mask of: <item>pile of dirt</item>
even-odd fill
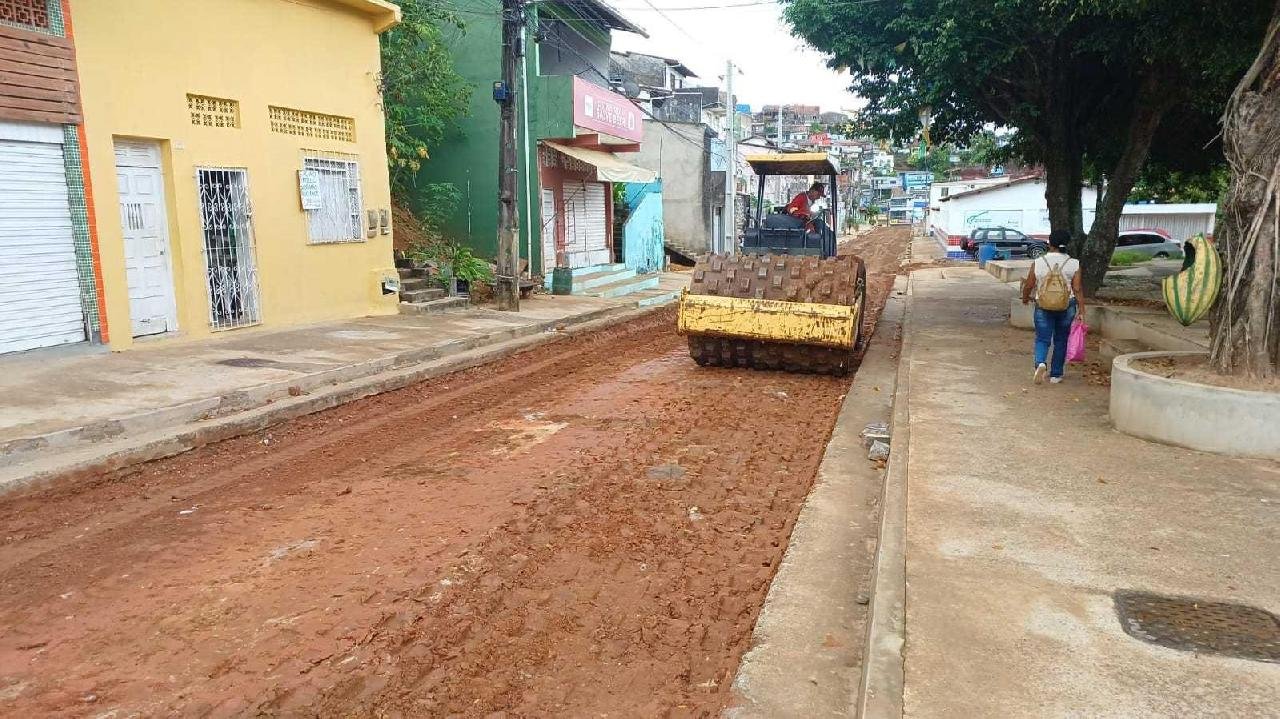
[[[1135,366],[1142,371],[1162,377],[1226,388],[1252,391],[1271,392],[1280,392],[1280,378],[1265,379],[1261,380],[1242,376],[1220,374],[1209,364],[1207,356],[1194,355],[1136,360]]]
[[[393,224],[393,249],[403,251],[416,244],[427,244],[432,240],[431,236],[423,226],[420,220],[406,207],[401,204],[393,202],[392,212]]]

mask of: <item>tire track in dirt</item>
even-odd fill
[[[577,716],[595,714],[709,716],[718,712],[822,453],[848,379],[698,368],[686,357],[670,309],[622,326],[545,345],[490,365],[435,379],[142,467],[0,500],[0,620],[10,629],[0,641],[0,714],[54,716],[116,715],[249,716],[440,715]]]

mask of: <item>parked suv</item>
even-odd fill
[[[980,244],[994,244],[998,250],[1023,253],[1032,258],[1037,258],[1047,253],[1048,249],[1047,243],[1041,240],[1031,238],[1017,230],[1001,227],[975,229],[966,240],[962,242],[962,249],[972,254],[976,254]]]
[[[1136,253],[1158,259],[1174,258],[1183,258],[1183,251],[1180,244],[1172,240],[1172,236],[1167,231],[1160,229],[1134,229],[1120,232],[1117,241],[1115,249],[1115,253]]]

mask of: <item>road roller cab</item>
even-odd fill
[[[830,213],[833,218],[838,216],[838,194],[836,190],[837,167],[825,153],[796,153],[747,156],[747,160],[757,176],[757,192],[755,206],[744,228],[741,251],[747,254],[769,254],[832,257],[836,255],[836,231],[830,223],[820,222],[807,229],[805,221],[787,213],[784,207],[771,207],[766,205],[764,196],[766,181],[769,176],[809,176],[821,178],[826,182],[826,190],[830,199]]]
[[[700,365],[736,366],[843,375],[851,368],[860,338],[866,291],[866,271],[860,258],[852,255],[838,256],[835,229],[822,222],[807,228],[804,221],[782,213],[767,211],[764,201],[765,178],[772,175],[816,176],[828,179],[830,188],[836,188],[836,167],[824,153],[800,153],[785,155],[761,155],[746,158],[757,173],[759,185],[755,212],[744,230],[740,253],[714,254],[698,259],[689,288],[680,296],[678,331],[688,337],[690,356]],[[831,193],[830,217],[837,217],[836,193]]]

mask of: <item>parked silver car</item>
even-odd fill
[[[1120,232],[1118,238],[1115,249],[1115,253],[1135,253],[1158,259],[1174,259],[1183,257],[1183,252],[1181,244],[1174,241],[1169,233],[1160,229],[1134,229]]]

